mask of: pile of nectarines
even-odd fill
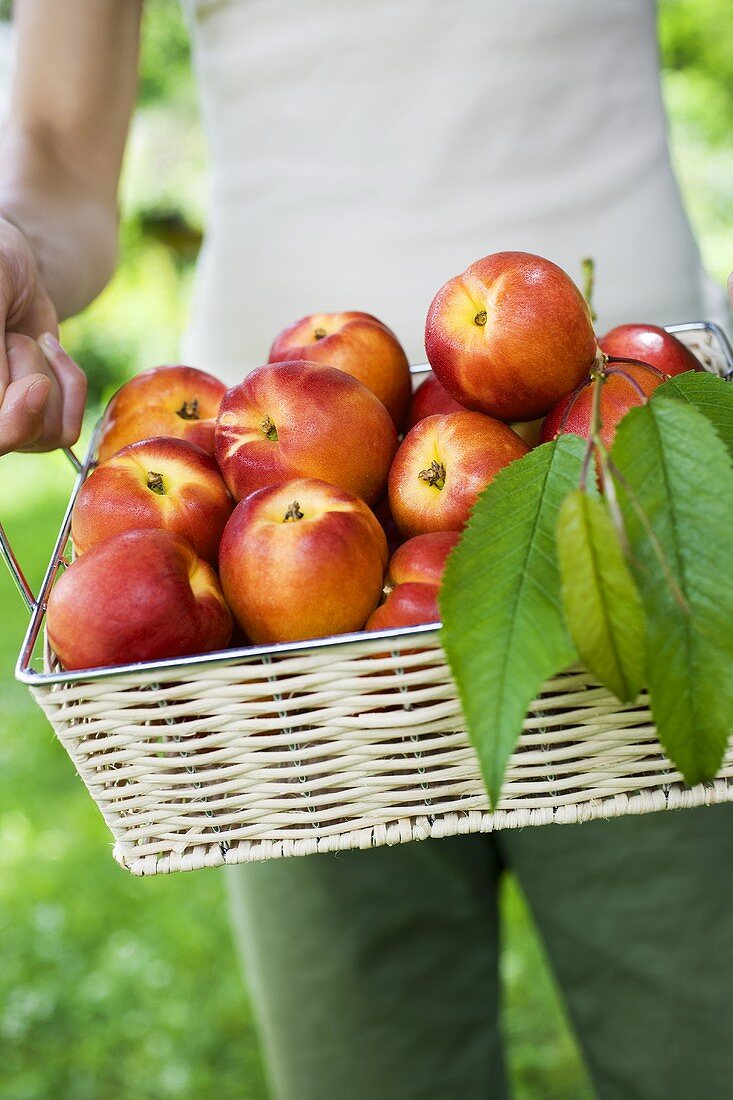
[[[442,286],[429,307],[425,347],[433,371],[412,396],[407,358],[394,333],[374,317],[358,312],[312,314],[285,329],[273,342],[268,361],[231,388],[194,367],[156,367],[125,384],[111,400],[101,424],[97,466],[78,494],[70,528],[76,557],[57,581],[48,603],[50,642],[64,666],[71,669],[175,657],[225,648],[237,623],[239,637],[256,644],[288,642],[346,632],[397,628],[438,621],[438,592],[445,564],[478,497],[498,472],[538,443],[566,431],[589,436],[592,380],[602,374],[602,440],[609,445],[620,418],[671,374],[699,367],[694,357],[675,337],[651,325],[622,325],[597,342],[587,304],[571,279],[557,265],[527,253],[503,252],[482,259]]]

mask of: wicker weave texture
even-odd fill
[[[133,873],[148,875],[203,867],[544,823],[576,821],[733,800],[733,745],[716,782],[688,790],[660,748],[644,696],[634,706],[622,706],[583,670],[570,670],[548,683],[532,707],[510,763],[500,806],[490,814],[475,754],[465,738],[460,708],[437,632],[383,642],[373,638],[278,656],[254,656],[236,664],[221,657],[211,663],[162,673],[144,669],[134,675],[40,686],[31,688],[113,833],[116,859]],[[705,348],[708,366],[719,369],[712,352]]]
[[[549,683],[527,718],[521,742],[510,763],[503,797],[496,814],[490,815],[475,756],[464,735],[452,681],[437,639],[428,647],[377,654],[371,641],[344,646],[336,658],[327,650],[233,666],[204,668],[186,682],[136,679],[73,685],[37,696],[116,839],[116,858],[138,874],[442,835],[627,812],[629,796],[639,795],[638,810],[728,797],[727,783],[688,793],[659,746],[645,701],[624,708],[583,671],[568,672]],[[733,778],[733,749],[722,776]]]

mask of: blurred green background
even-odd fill
[[[138,881],[116,867],[107,831],[67,759],[27,692],[12,681],[12,670],[26,616],[8,577],[0,571],[0,1100],[156,1100],[169,1097],[264,1100],[267,1093],[251,1015],[228,929],[221,874],[214,872]],[[121,265],[111,285],[84,315],[64,325],[63,342],[90,372],[92,401],[98,403],[126,376],[157,362],[175,361],[204,214],[204,150],[198,127],[186,32],[176,0],[151,0],[146,9],[140,99],[124,173]],[[674,160],[707,265],[721,281],[733,265],[733,10],[730,0],[666,0],[660,4],[660,36]],[[583,1100],[592,1096],[549,971],[517,887],[510,881],[505,888],[504,1021],[514,1093],[518,1100]],[[38,582],[70,483],[70,472],[59,456],[10,456],[0,459],[0,515],[34,584]],[[0,62],[8,69],[9,35],[0,36]]]

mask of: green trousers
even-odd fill
[[[509,866],[519,879],[549,953],[599,1099],[618,1100],[722,1100],[733,1095],[733,804],[578,825],[546,826],[485,836],[467,836],[336,855],[319,855],[233,868],[228,872],[235,921],[276,1100],[498,1100],[507,1094],[498,1024],[498,941],[497,888],[502,869]]]

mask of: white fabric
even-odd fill
[[[701,263],[671,171],[659,83],[654,4],[649,0],[187,0],[211,159],[210,214],[185,352],[188,361],[234,382],[266,359],[271,341],[282,327],[309,312],[359,308],[376,314],[399,333],[413,362],[423,360],[423,321],[437,287],[479,257],[498,249],[523,249],[549,256],[578,278],[582,256],[596,257],[599,331],[624,320],[679,321],[710,315]]]

